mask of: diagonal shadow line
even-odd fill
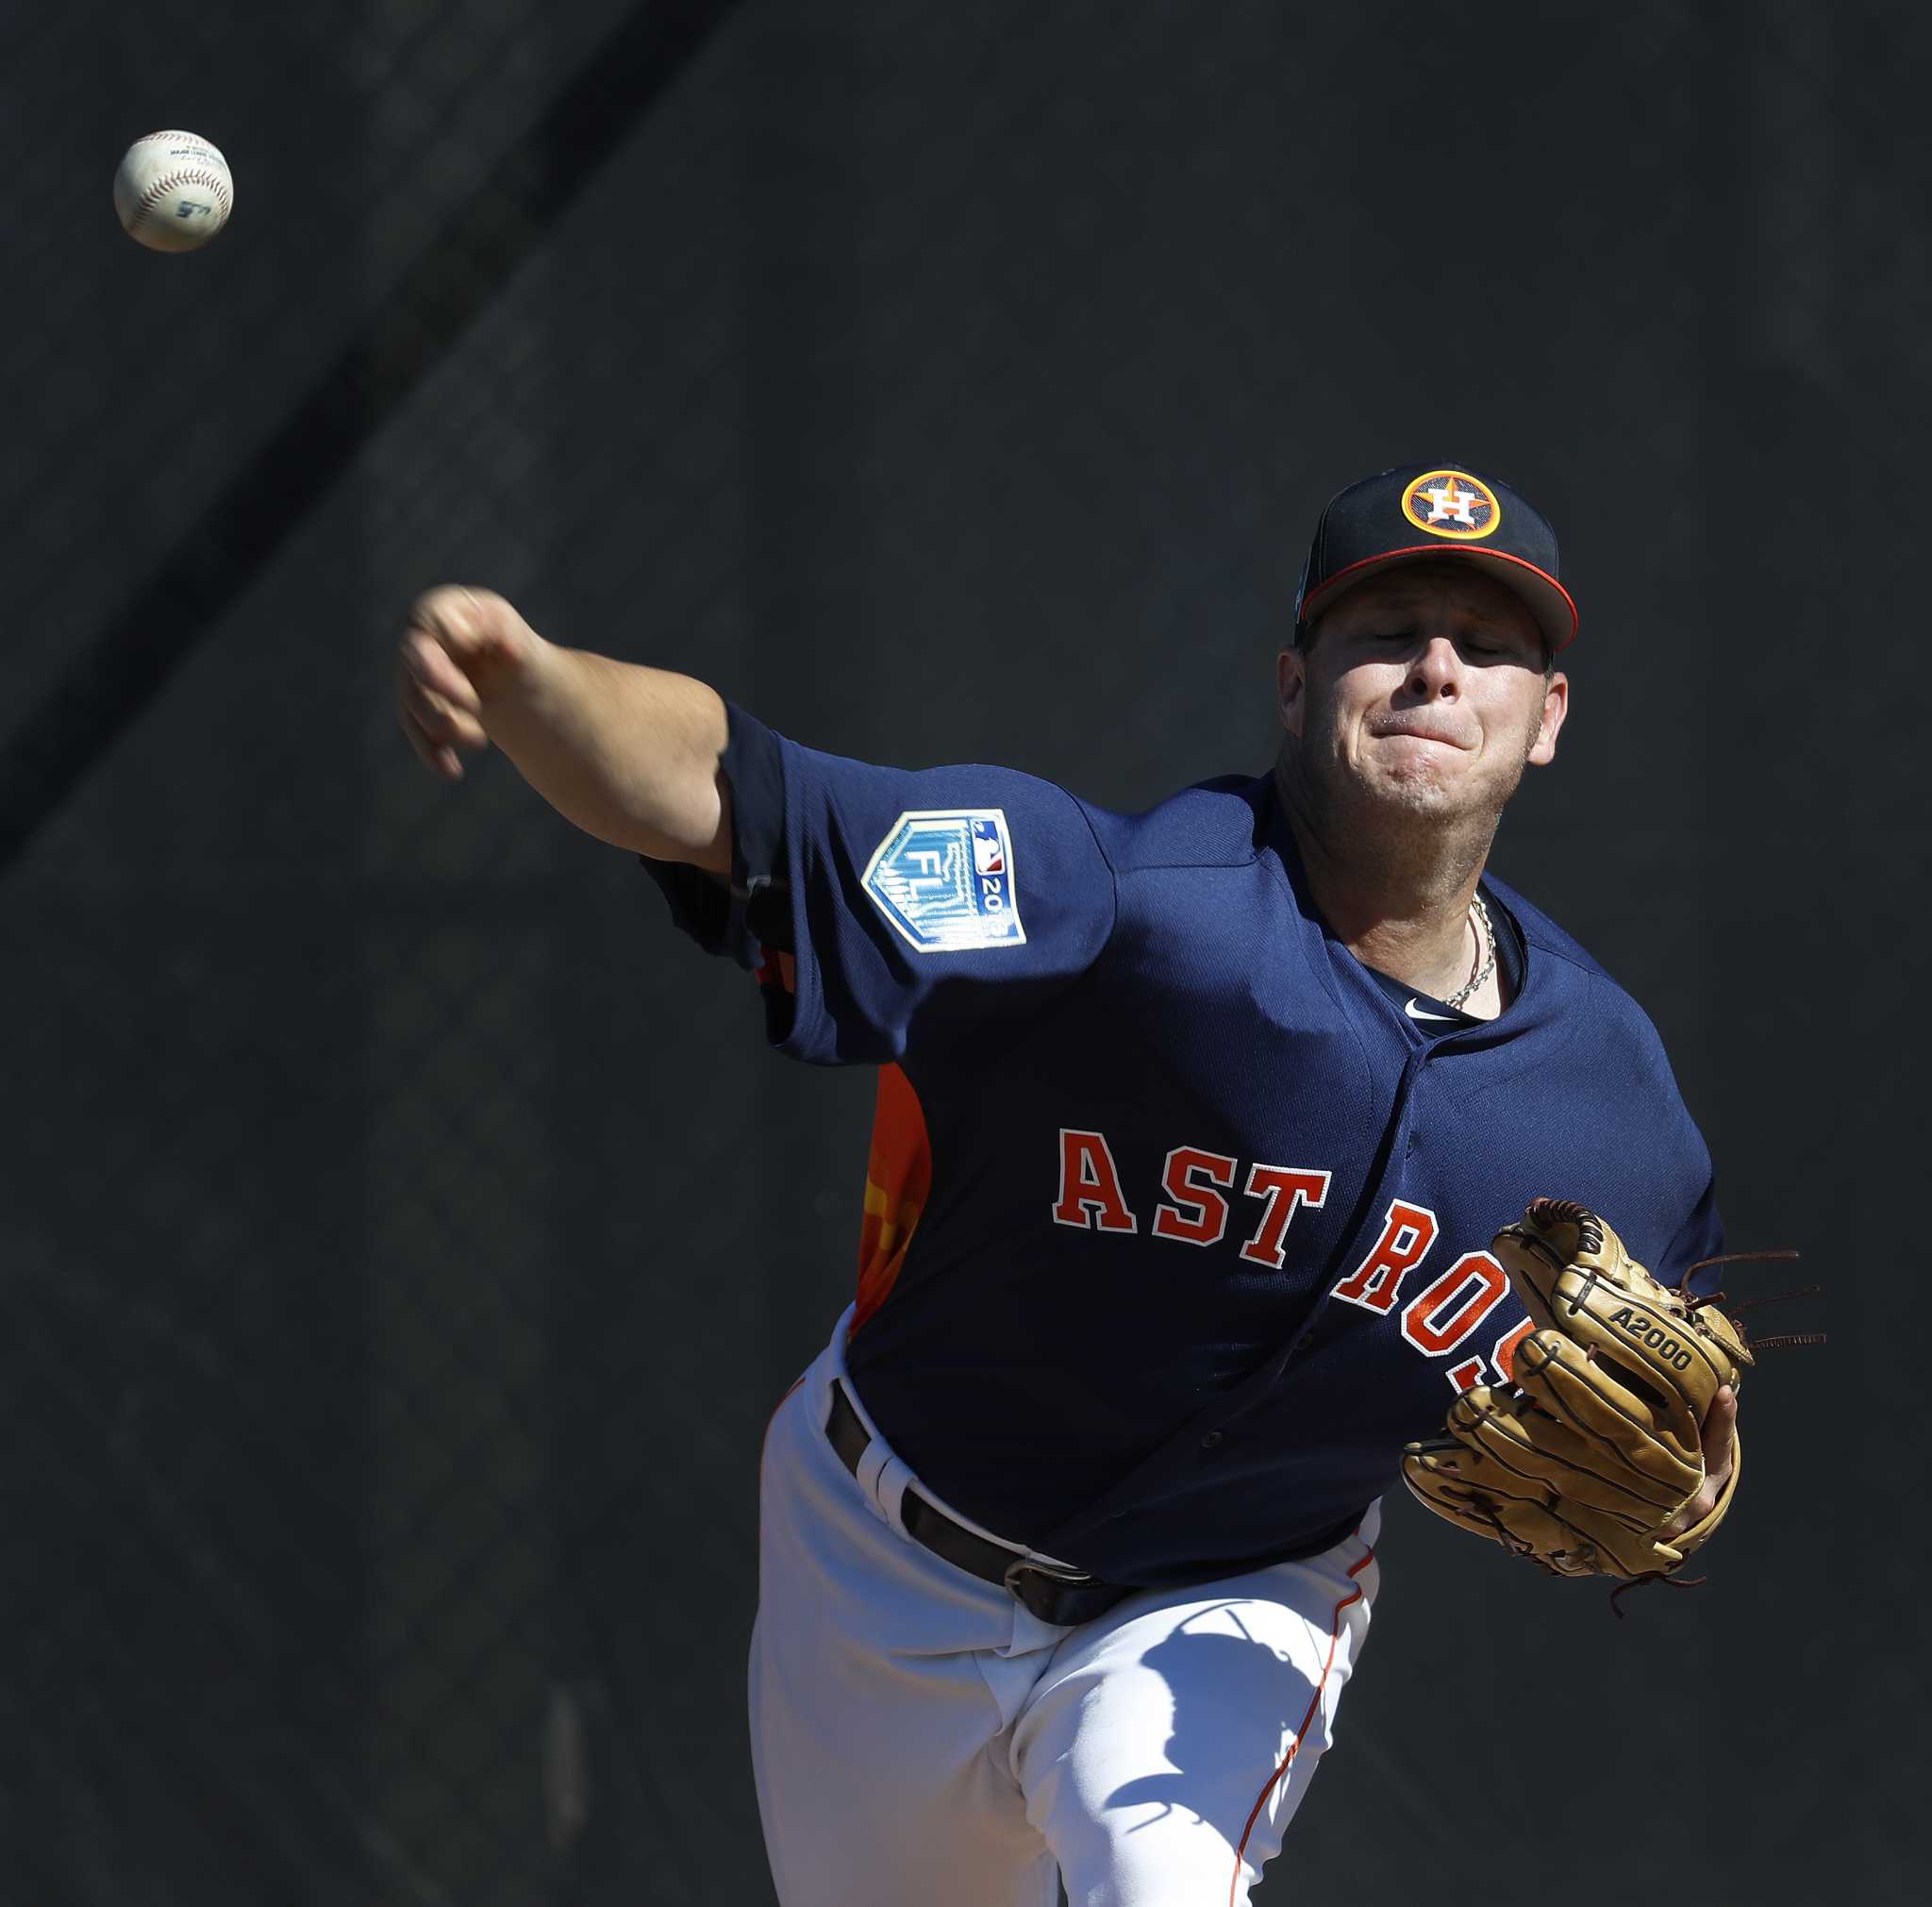
[[[741,0],[641,0],[562,85],[539,121],[512,145],[456,209],[443,232],[416,258],[352,340],[85,649],[65,668],[0,755],[0,873],[11,865],[99,760],[158,695],[193,649],[532,251],[626,135],[691,61]]]

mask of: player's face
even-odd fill
[[[1278,668],[1283,724],[1298,742],[1299,770],[1314,788],[1441,819],[1501,809],[1527,765],[1550,761],[1567,706],[1567,681],[1559,673],[1546,678],[1539,630],[1522,599],[1472,564],[1449,561],[1391,568],[1349,591],[1319,618],[1307,647],[1284,651]]]

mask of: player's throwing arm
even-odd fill
[[[600,839],[658,860],[682,861],[724,874],[730,869],[730,795],[717,765],[727,740],[725,707],[714,690],[690,677],[574,650],[544,640],[500,594],[460,585],[428,591],[414,605],[399,650],[397,689],[401,727],[422,761],[445,780],[461,778],[462,756],[496,744],[544,798],[569,820]]]

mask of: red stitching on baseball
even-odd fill
[[[225,218],[232,209],[229,191],[219,176],[204,171],[184,171],[166,175],[153,182],[142,194],[128,226],[130,232],[142,222],[158,199],[176,186],[182,184],[199,184],[210,188],[220,203]]]

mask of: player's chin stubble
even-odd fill
[[[1374,764],[1349,757],[1337,735],[1322,748],[1290,742],[1284,765],[1303,813],[1330,844],[1353,843],[1356,851],[1374,854],[1375,844],[1406,861],[1419,850],[1431,860],[1453,845],[1480,858],[1493,835],[1505,806],[1522,779],[1536,735],[1533,728],[1501,764],[1468,763],[1469,772],[1443,775],[1443,764],[1425,760]]]

